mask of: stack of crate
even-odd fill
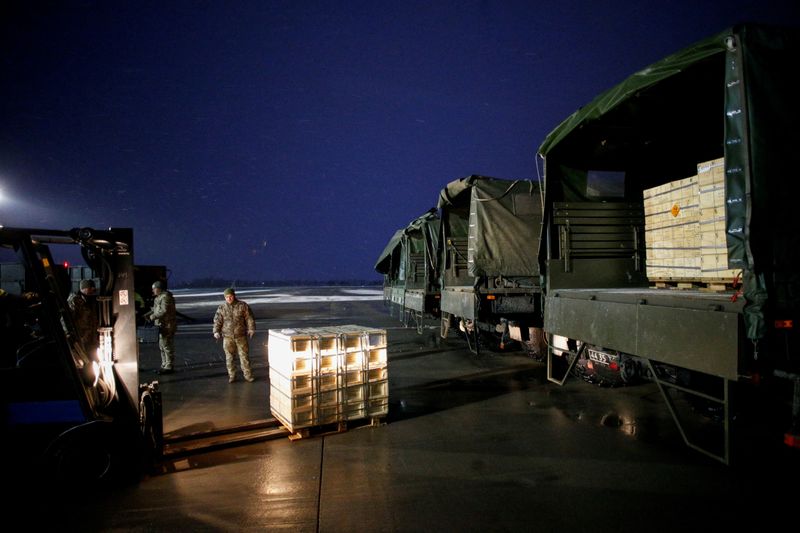
[[[644,191],[645,227],[645,237],[647,256],[647,275],[650,280],[705,281],[732,280],[738,271],[727,268],[727,251],[725,221],[724,158],[698,163],[696,175],[659,186]]]
[[[270,408],[273,415],[292,432],[305,428],[366,418],[381,418],[388,413],[387,331],[354,325],[328,327],[270,330],[268,340],[270,387]]]
[[[700,203],[700,221],[699,225],[701,258],[701,278],[732,279],[739,271],[728,268],[726,233],[724,166],[724,157],[706,162],[700,163],[697,167]]]
[[[646,266],[648,279],[699,278],[701,270],[700,261],[700,245],[698,225],[700,219],[699,193],[697,176],[693,176],[672,182],[644,191],[645,239],[647,259]]]

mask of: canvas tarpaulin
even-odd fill
[[[388,274],[391,270],[391,258],[395,250],[401,245],[401,241],[404,233],[404,228],[396,231],[385,247],[383,251],[380,255],[374,267],[376,271],[382,274]]]
[[[435,274],[431,277],[436,276],[438,242],[440,234],[440,222],[435,207],[413,220],[406,227],[396,231],[380,255],[374,267],[377,272],[384,274],[388,274],[392,271],[402,270],[403,248],[408,253],[418,253],[427,252],[429,266]],[[396,256],[396,264],[392,264],[392,256]]]
[[[427,268],[429,268],[431,273],[431,279],[438,277],[438,254],[441,225],[436,208],[435,207],[411,222],[404,230],[409,252],[414,253],[424,253],[427,261]]]
[[[536,257],[541,226],[541,198],[538,184],[528,180],[504,180],[475,175],[449,183],[441,192],[438,205],[444,212],[461,213],[459,218],[443,214],[449,235],[460,234],[468,238],[468,271],[471,276],[502,276],[509,277],[538,276],[538,267]]]

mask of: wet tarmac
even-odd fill
[[[453,330],[448,339],[440,339],[438,325],[430,321],[420,334],[391,317],[380,300],[324,301],[258,300],[253,296],[258,332],[250,347],[256,381],[228,384],[221,345],[214,342],[210,324],[215,305],[200,305],[202,299],[217,303],[216,297],[178,297],[178,310],[191,320],[181,324],[176,341],[177,369],[171,376],[152,375],[159,362],[155,343],[140,344],[141,382],[156,378],[163,394],[165,434],[173,437],[269,419],[268,362],[265,348],[268,329],[354,324],[388,330],[389,413],[379,426],[353,424],[347,431],[291,440],[286,437],[165,459],[152,474],[136,484],[94,494],[67,494],[37,502],[24,518],[25,528],[91,531],[715,531],[733,527],[769,531],[791,519],[798,496],[798,456],[780,446],[729,467],[686,447],[655,384],[605,389],[573,378],[561,386],[547,382],[545,365],[521,352],[472,354]],[[314,289],[309,294],[338,293],[338,289]]]

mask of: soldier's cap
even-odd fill
[[[80,281],[80,286],[79,284],[80,289],[96,288],[94,281],[90,279],[85,279]]]
[[[162,281],[158,280],[152,284],[152,288],[164,289],[164,285]]]
[[[235,290],[232,288],[226,288],[223,293],[225,296],[230,295],[235,295]]]

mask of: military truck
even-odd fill
[[[437,206],[441,212],[441,336],[446,339],[452,326],[456,326],[463,333],[471,351],[478,354],[482,345],[494,349],[507,349],[515,341],[521,343],[535,354],[541,349],[542,310],[539,271],[536,254],[541,228],[542,201],[539,184],[529,180],[508,180],[476,175],[449,182],[441,191]]]
[[[399,229],[393,235],[380,255],[375,265],[375,270],[384,275],[383,290],[383,300],[388,309],[389,315],[397,318],[402,321],[404,317],[405,277],[403,258],[403,239],[404,229]]]
[[[405,326],[413,325],[421,334],[426,317],[439,318],[439,253],[440,222],[437,210],[433,208],[413,220],[403,229],[397,231],[377,261],[375,269],[384,274],[384,297]]]
[[[794,177],[800,113],[793,103],[797,93],[791,74],[800,52],[800,34],[794,30],[743,24],[717,33],[639,71],[576,111],[549,134],[538,150],[544,165],[544,228],[538,262],[545,279],[544,326],[549,338],[548,377],[562,384],[568,370],[581,360],[616,370],[629,378],[639,375],[656,381],[686,445],[727,464],[732,458],[733,434],[758,427],[774,416],[783,417],[778,430],[764,428],[756,435],[799,447],[800,357],[796,327],[800,289],[800,229],[795,211],[800,185]],[[695,424],[702,411],[714,413],[715,424]],[[708,167],[719,166],[718,179],[709,179]],[[694,190],[688,197],[671,196]]]

